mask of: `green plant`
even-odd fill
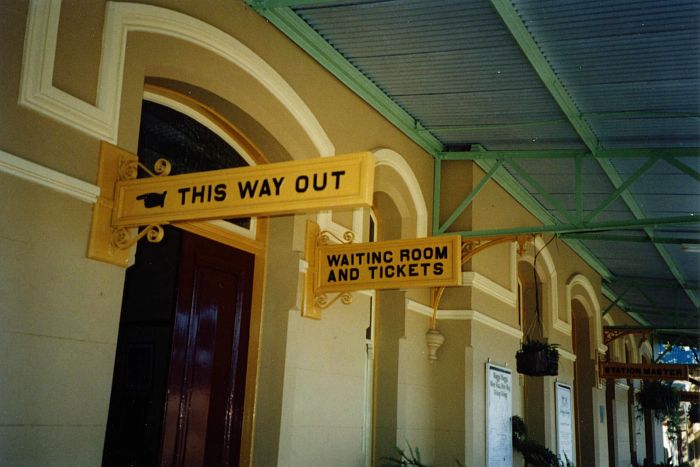
[[[525,462],[525,467],[574,467],[569,459],[565,457],[563,461],[558,458],[556,454],[539,443],[527,438],[527,426],[521,417],[517,416],[512,416],[512,427],[513,445],[514,449],[522,455]]]
[[[422,462],[419,448],[413,449],[407,441],[408,453],[399,447],[395,447],[398,455],[397,457],[383,457],[381,467],[401,466],[430,467],[429,465]],[[459,460],[455,460],[456,467],[465,467]]]
[[[534,352],[545,351],[550,353],[553,352],[557,352],[558,344],[549,344],[549,343],[533,339],[527,338],[521,345],[520,352]]]
[[[654,415],[657,420],[664,421],[667,426],[668,440],[675,441],[681,433],[681,426],[683,419],[683,411],[680,405],[680,398],[677,390],[673,388],[672,383],[668,382],[652,381],[644,381],[641,388],[636,397],[638,405],[641,409],[645,409],[654,410]]]
[[[420,450],[416,446],[415,451],[407,441],[408,450],[408,454],[402,449],[396,446],[398,457],[384,457],[381,459],[385,462],[381,463],[383,467],[394,466],[405,466],[430,467],[426,464],[423,464],[421,460]]]
[[[674,412],[678,408],[680,401],[678,393],[673,387],[671,383],[656,381],[644,381],[640,390],[637,394],[637,401],[642,409],[647,409],[654,410],[657,417],[662,419]]]
[[[666,462],[658,463],[653,463],[647,459],[645,457],[642,467],[672,467],[674,466],[672,457],[669,457],[667,461]],[[684,462],[680,464],[676,467],[689,467],[691,466],[687,463]]]

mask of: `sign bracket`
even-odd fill
[[[302,317],[321,320],[321,312],[339,300],[345,305],[351,304],[353,300],[352,294],[348,292],[342,292],[338,293],[330,300],[327,293],[317,293],[315,286],[315,275],[317,270],[316,259],[317,246],[331,244],[331,240],[335,240],[335,243],[348,244],[353,243],[356,234],[349,230],[345,231],[342,239],[330,231],[321,231],[319,225],[313,221],[307,221],[306,235],[305,240],[305,259],[307,263],[307,268],[304,279]]]
[[[512,235],[489,237],[484,237],[462,238],[461,242],[461,264],[463,265],[469,261],[475,255],[491,247],[505,243],[517,242],[518,246],[517,253],[521,256],[524,254],[527,242],[534,242],[534,240],[539,234],[523,234],[519,235]],[[445,286],[440,287],[436,287],[431,290],[431,305],[433,312],[431,319],[430,329],[437,330],[437,314],[442,297],[445,290]]]
[[[113,227],[112,222],[115,199],[115,187],[118,182],[136,179],[139,166],[151,177],[165,177],[169,175],[172,167],[169,161],[162,159],[157,160],[152,171],[138,161],[137,156],[105,142],[101,142],[97,182],[100,189],[100,194],[93,208],[93,212],[87,257],[124,267],[128,266],[129,256],[129,248],[145,237],[149,242],[156,243],[161,241],[164,235],[164,230],[160,224],[149,224],[136,235],[132,235],[132,229],[124,227]]]

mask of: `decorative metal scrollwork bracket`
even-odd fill
[[[316,286],[317,247],[334,243],[352,243],[356,237],[352,231],[345,231],[341,238],[330,231],[321,231],[318,225],[312,221],[308,221],[307,226],[305,244],[305,258],[307,265],[305,273],[302,306],[302,316],[315,319],[321,319],[321,312],[337,302],[347,305],[351,304],[353,300],[352,294],[348,292],[342,292],[335,295],[331,298],[325,293],[317,293]]]
[[[127,250],[137,243],[141,239],[145,237],[148,242],[153,243],[159,243],[164,238],[164,230],[162,226],[153,224],[146,226],[136,235],[132,235],[132,229],[121,227],[112,227],[111,245],[115,248],[122,250]],[[119,158],[118,181],[132,180],[137,178],[139,167],[151,177],[164,177],[169,175],[172,169],[171,163],[165,159],[159,158],[154,164],[153,171],[139,161],[123,155]]]
[[[133,235],[133,229],[112,226],[112,215],[114,207],[115,188],[118,181],[131,180],[137,177],[139,167],[152,177],[163,177],[169,175],[171,171],[171,164],[163,159],[159,159],[152,170],[139,163],[138,158],[129,152],[108,143],[102,141],[100,148],[97,183],[100,189],[100,193],[93,208],[93,212],[87,257],[124,267],[128,266],[129,258],[129,249],[144,236],[150,242],[158,242],[162,240],[164,232],[161,225],[147,225],[137,234]]]
[[[523,234],[523,235],[471,238],[463,238],[462,245],[461,261],[463,265],[470,260],[477,254],[487,249],[500,244],[517,242],[518,246],[517,253],[521,256],[524,254],[527,243],[534,241],[538,234]],[[430,324],[430,329],[436,329],[437,325],[437,315],[440,303],[445,287],[433,288],[431,295],[431,299],[433,312]]]

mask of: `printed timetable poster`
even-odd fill
[[[486,427],[486,453],[487,467],[511,467],[513,463],[512,430],[512,375],[509,369],[487,363],[486,368],[486,404],[487,408]]]
[[[575,459],[573,449],[572,414],[572,391],[571,386],[557,382],[556,384],[556,416],[557,438],[557,454],[561,460],[566,458],[573,462]]]

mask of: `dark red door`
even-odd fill
[[[181,247],[177,296],[163,430],[161,464],[165,466],[238,466],[242,420],[254,256],[197,236],[184,233]]]

